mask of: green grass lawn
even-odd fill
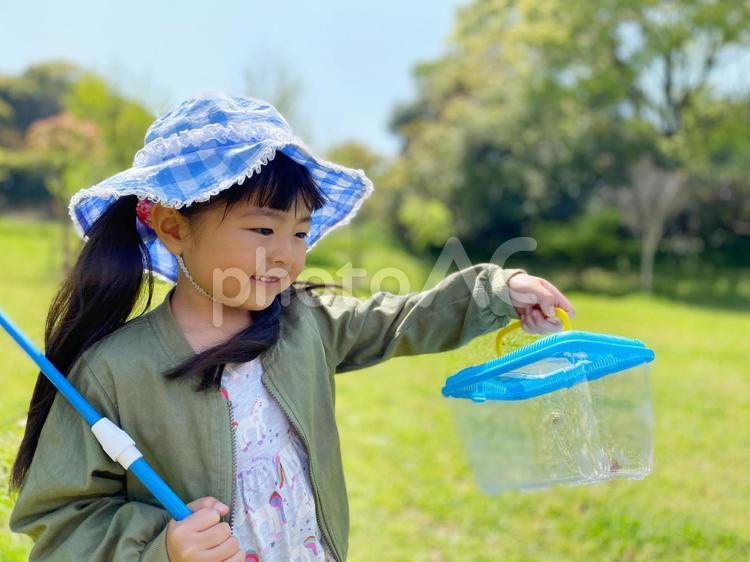
[[[337,375],[337,409],[351,509],[350,560],[479,561],[498,560],[689,561],[750,560],[750,487],[747,476],[750,459],[750,381],[746,360],[749,313],[725,305],[714,307],[661,297],[613,296],[569,293],[578,311],[573,328],[640,338],[657,352],[650,378],[656,417],[654,472],[643,481],[616,481],[585,487],[560,487],[528,494],[513,492],[494,497],[484,496],[475,484],[454,426],[448,401],[439,394],[446,377],[465,366],[492,358],[492,333],[477,339],[459,349],[438,354],[396,358],[368,369]],[[40,346],[46,309],[57,285],[56,226],[0,217],[0,245],[3,249],[0,306]],[[23,418],[35,377],[35,367],[6,334],[0,332],[0,467],[3,490],[0,501],[0,560],[26,560],[30,541],[7,530],[7,519],[13,501],[7,495],[7,472],[21,436]],[[371,271],[385,266],[403,268],[419,290],[426,275],[424,266],[399,251],[396,244],[365,230],[357,254],[369,257],[357,265]],[[344,228],[311,251],[308,264],[336,271],[352,253]],[[160,285],[158,301],[166,288]]]

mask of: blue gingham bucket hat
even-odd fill
[[[217,92],[204,92],[187,99],[154,121],[146,132],[144,146],[135,154],[133,166],[73,195],[69,203],[69,213],[77,233],[84,240],[89,239],[86,234],[92,225],[117,198],[124,195],[136,195],[141,199],[176,208],[203,201],[257,173],[279,150],[308,169],[327,201],[324,207],[311,213],[311,230],[306,240],[308,252],[328,232],[351,221],[364,201],[373,192],[373,185],[362,169],[352,169],[319,158],[292,132],[291,127],[273,105],[260,99]],[[134,215],[138,231],[150,254],[153,274],[172,283],[177,282],[179,267],[177,261],[151,229]]]

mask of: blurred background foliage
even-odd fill
[[[322,268],[338,283],[348,267],[362,270],[350,290],[363,297],[376,288],[397,292],[426,288],[447,241],[457,238],[472,263],[490,260],[497,247],[516,237],[532,237],[537,248],[510,256],[507,264],[550,279],[570,296],[577,309],[576,328],[639,337],[653,346],[659,360],[653,383],[657,422],[657,468],[645,482],[561,490],[542,496],[482,497],[472,484],[438,388],[457,368],[491,358],[492,334],[445,355],[398,358],[337,382],[337,404],[352,506],[352,552],[361,560],[485,560],[489,551],[509,560],[747,560],[750,550],[745,468],[750,461],[741,428],[748,426],[748,385],[745,334],[750,295],[750,4],[733,0],[472,0],[459,9],[445,54],[415,66],[416,97],[394,108],[388,125],[402,143],[397,157],[385,157],[358,139],[330,147],[325,158],[365,171],[377,188],[350,226],[334,231],[310,253],[302,278],[315,278],[311,268]],[[35,342],[42,342],[47,306],[83,242],[75,235],[66,209],[72,193],[129,167],[156,115],[96,74],[69,61],[47,61],[0,80],[0,305]],[[22,352],[13,345],[0,353],[3,394],[0,400],[0,482],[4,483],[19,442],[36,372]],[[307,138],[306,109],[296,76],[278,65],[244,72],[245,93],[273,102],[303,139]],[[30,539],[0,531],[0,560],[27,560]],[[7,521],[13,499],[0,494],[0,522]],[[157,303],[168,288],[158,282]],[[739,81],[729,70],[740,67]]]
[[[655,269],[668,275],[696,269],[717,275],[749,265],[750,243],[750,90],[747,82],[732,85],[723,71],[728,61],[748,55],[750,6],[733,0],[662,2],[649,0],[545,1],[476,0],[459,9],[445,54],[413,68],[418,91],[414,100],[395,107],[388,127],[403,141],[398,157],[386,159],[357,140],[330,148],[326,157],[366,171],[376,184],[376,195],[365,204],[357,223],[378,222],[410,253],[427,261],[434,260],[450,236],[457,236],[474,260],[488,260],[500,243],[516,236],[533,236],[538,249],[523,256],[524,263],[540,271],[550,268],[566,270],[580,283],[587,268],[596,267],[636,279],[631,289],[658,291]],[[154,117],[139,101],[125,98],[99,76],[70,62],[38,63],[16,76],[0,76],[0,212],[30,212],[61,221],[63,267],[70,266],[68,200],[74,192],[128,167]],[[285,114],[300,115],[298,83],[279,70],[272,90],[267,79],[246,71],[247,94],[267,98]],[[354,262],[361,253],[354,246],[350,254]]]

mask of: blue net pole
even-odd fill
[[[134,446],[133,442],[128,435],[97,411],[75,388],[59,370],[38,350],[27,336],[20,331],[0,309],[0,324],[30,357],[58,390],[88,423],[97,439],[110,457],[132,472],[172,516],[176,520],[183,520],[192,513],[186,505],[153,469]]]

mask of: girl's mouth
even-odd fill
[[[280,285],[280,278],[271,276],[262,276],[258,277],[254,276],[251,276],[251,279],[258,284],[267,287],[274,287]]]

